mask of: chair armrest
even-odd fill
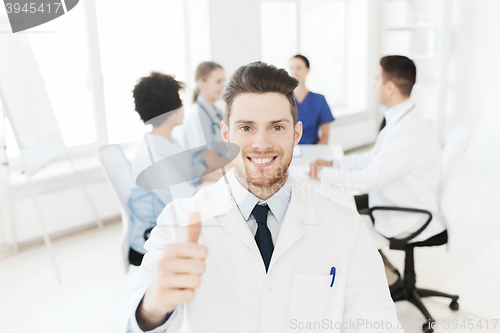
[[[425,214],[429,215],[427,221],[417,230],[408,236],[404,238],[398,239],[400,238],[391,238],[381,235],[386,238],[390,241],[390,249],[401,249],[411,240],[423,232],[427,227],[430,223],[433,217],[431,212],[421,209],[401,207],[381,206],[370,207],[368,214],[375,225],[375,219],[372,213],[377,210],[390,211],[396,211],[414,213]]]

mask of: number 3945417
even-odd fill
[[[57,3],[45,3],[40,4],[34,3],[26,3],[22,4],[18,3],[5,3],[6,11],[7,9],[7,14],[16,13],[46,13],[44,12],[51,13],[57,13],[61,10],[63,10],[61,7],[61,2]]]

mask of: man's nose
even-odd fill
[[[270,137],[269,133],[266,131],[258,131],[255,135],[254,140],[252,144],[252,148],[259,150],[263,152],[273,147],[273,144]]]

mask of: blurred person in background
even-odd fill
[[[196,87],[193,94],[193,109],[186,116],[184,123],[184,132],[185,146],[193,152],[193,157],[194,161],[204,163],[209,170],[213,171],[211,175],[207,176],[209,180],[216,181],[223,175],[220,171],[213,170],[213,165],[224,165],[228,168],[232,167],[227,151],[223,145],[219,145],[209,150],[207,145],[212,142],[223,142],[221,134],[221,122],[223,119],[223,112],[215,106],[215,102],[220,99],[225,86],[225,75],[223,67],[215,62],[207,61],[199,64],[195,72],[195,77]],[[215,154],[210,153],[215,150]]]
[[[170,156],[185,150],[172,136],[172,130],[183,122],[184,112],[182,102],[178,92],[184,88],[184,84],[178,81],[172,76],[156,72],[152,72],[149,76],[140,78],[133,91],[135,110],[145,124],[152,125],[152,130],[146,134],[139,146],[132,166],[135,178],[151,165]],[[152,189],[144,188],[134,185],[127,203],[131,214],[131,225],[129,235],[130,246],[129,255],[129,262],[134,265],[140,265],[145,252],[144,243],[148,238],[151,230],[157,223],[157,219],[165,206],[177,197],[191,197],[196,191],[196,186],[188,181],[201,177],[206,170],[206,166],[202,163],[188,161],[178,167],[174,176],[178,182],[186,181],[184,185],[173,189]]]
[[[376,80],[375,89],[378,102],[387,107],[374,146],[369,152],[349,155],[340,160],[327,161],[319,159],[311,164],[310,177],[329,183],[351,186],[355,189],[363,189],[363,193],[354,197],[359,214],[368,214],[369,207],[380,206],[390,206],[423,209],[431,212],[433,217],[430,224],[410,242],[424,241],[435,236],[447,237],[447,233],[438,213],[438,194],[441,175],[441,148],[429,125],[415,109],[415,105],[409,97],[416,80],[416,66],[412,60],[404,56],[394,55],[381,58]],[[388,238],[403,238],[409,236],[423,226],[427,219],[426,215],[403,212],[386,211],[377,213],[376,225],[365,215],[365,222],[379,249],[387,247],[389,243]],[[386,272],[393,295],[401,286],[400,275],[380,251],[386,265]]]
[[[324,96],[310,91],[306,88],[306,78],[310,70],[310,64],[308,59],[304,55],[296,54],[290,61],[290,75],[298,80],[299,84],[294,92],[295,100],[298,110],[298,116],[303,125],[303,135],[299,144],[327,144],[329,136],[329,125],[334,119]],[[321,129],[321,138],[317,133]]]

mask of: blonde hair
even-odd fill
[[[206,61],[199,64],[195,72],[195,82],[201,79],[202,80],[206,80],[214,70],[218,69],[222,69],[224,68],[220,65],[214,62],[210,61]],[[200,92],[198,87],[197,84],[193,93],[193,103],[195,103],[196,102]]]

